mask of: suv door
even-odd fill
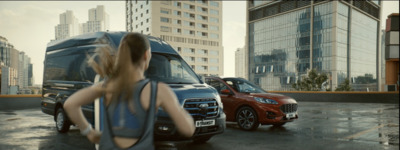
[[[210,79],[206,80],[207,84],[214,87],[218,92],[219,94],[224,107],[223,109],[225,114],[226,114],[227,118],[228,121],[232,121],[234,120],[235,112],[235,106],[238,102],[238,101],[234,93],[226,84],[219,80],[213,79]],[[221,91],[227,89],[229,90],[231,94],[222,94]]]

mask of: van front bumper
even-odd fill
[[[184,137],[178,133],[178,132],[172,120],[168,117],[158,117],[154,127],[154,137],[155,141],[176,141],[189,140],[194,139],[199,137],[212,136],[214,135],[223,133],[226,127],[226,117],[224,113],[222,113],[216,118],[206,119],[208,120],[215,119],[215,125],[211,126],[203,127],[197,127],[193,136],[189,138],[188,137]]]

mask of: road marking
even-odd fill
[[[353,139],[369,132],[373,131],[373,130],[381,128],[385,126],[383,123],[382,125],[371,128],[367,130],[362,131],[352,135],[346,137],[343,139]]]

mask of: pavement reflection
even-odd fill
[[[223,134],[215,136],[205,144],[195,144],[186,142],[171,144],[167,147],[158,147],[162,149],[217,150],[222,149],[306,149],[312,150],[329,149],[358,149],[362,150],[367,149],[375,150],[380,149],[399,149],[399,109],[398,104],[336,103],[327,103],[299,102],[299,119],[293,122],[288,123],[281,127],[276,127],[268,125],[260,126],[257,130],[248,132],[241,130],[236,123],[227,123],[227,129]],[[27,110],[7,111],[0,111],[0,149],[24,149],[55,150],[86,149],[92,150],[96,147],[84,137],[79,134],[79,130],[74,126],[67,134],[61,134],[56,131],[53,117],[45,114],[38,109],[25,109]]]

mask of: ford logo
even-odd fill
[[[205,104],[201,104],[200,103],[199,108],[205,108],[209,106],[207,103],[203,103]]]

